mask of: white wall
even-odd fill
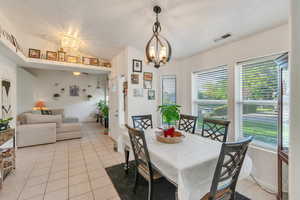
[[[212,68],[223,65],[228,65],[229,69],[229,83],[228,116],[231,123],[229,139],[235,138],[234,122],[235,114],[235,99],[234,80],[236,63],[247,59],[269,55],[289,51],[289,32],[288,25],[286,24],[276,28],[260,33],[254,35],[235,42],[230,43],[185,59],[174,61],[167,66],[161,68],[160,75],[177,75],[177,100],[178,104],[182,105],[182,112],[192,114],[192,91],[191,87],[192,81],[191,76],[193,72]],[[267,151],[254,147],[249,149],[249,154],[252,158],[254,164],[253,173],[260,182],[269,188],[276,190],[277,176],[277,162],[276,153],[271,151]]]
[[[132,47],[127,47],[112,59],[112,72],[110,78],[110,134],[116,141],[120,133],[120,131],[124,131],[124,127],[121,126],[126,123],[132,126],[131,116],[137,115],[150,114],[152,115],[153,123],[155,128],[157,126],[158,116],[157,108],[158,102],[158,70],[151,65],[147,65],[144,60],[144,53]],[[144,89],[144,97],[133,97],[133,90],[136,88],[143,88],[143,72],[152,72],[153,74],[152,89],[154,89],[156,93],[156,100],[148,100],[148,90]],[[139,75],[139,85],[131,84],[132,64],[132,59],[138,59],[143,61],[143,69],[142,73],[135,73]],[[125,110],[124,112],[123,99],[123,95],[122,94],[123,90],[123,86],[118,84],[117,80],[123,79],[120,77],[123,77],[124,81],[128,81],[128,94],[126,98]],[[116,112],[118,109],[118,120],[116,117]],[[124,121],[120,123],[120,118],[124,118]]]
[[[128,49],[128,74],[127,78],[128,82],[128,94],[127,99],[128,109],[127,107],[128,113],[128,124],[132,126],[132,123],[131,116],[138,115],[142,115],[151,114],[152,116],[153,126],[157,127],[158,118],[157,120],[158,111],[157,113],[158,100],[157,95],[158,89],[157,91],[158,85],[158,70],[151,65],[147,64],[144,60],[144,53],[134,48],[130,47]],[[156,96],[155,100],[148,100],[148,89],[143,89],[143,97],[134,97],[133,94],[134,89],[143,88],[143,73],[146,72],[153,72],[152,89],[155,90]],[[135,72],[133,73],[132,66],[132,60],[134,59],[143,60],[142,73]],[[139,74],[139,84],[131,84],[131,74]]]
[[[12,81],[11,82],[11,86],[12,108],[12,113],[14,120],[11,124],[11,126],[15,127],[15,123],[17,108],[16,104],[17,106],[16,100],[17,102],[16,93],[16,83],[17,85],[16,76],[16,69],[17,69],[16,65],[6,58],[1,55],[1,51],[0,53],[0,80],[4,80],[3,79]],[[0,105],[2,105],[1,103],[2,97],[2,93],[0,93]],[[0,113],[0,119],[2,116],[2,110]]]
[[[71,72],[48,70],[33,70],[33,75],[23,69],[19,69],[18,72],[19,83],[18,94],[18,101],[19,113],[26,111],[31,110],[35,102],[39,100],[45,101],[48,108],[64,108],[66,117],[78,117],[80,121],[91,121],[95,120],[96,106],[97,102],[101,99],[104,99],[106,84],[107,84],[106,75],[95,75],[91,74],[87,75],[73,76]],[[80,97],[73,97],[69,95],[69,85],[78,85],[80,89]],[[52,97],[54,93],[58,93],[62,96],[56,100]],[[98,80],[100,80],[101,85],[101,89],[96,89]],[[87,97],[88,93],[93,96],[89,101]],[[65,88],[65,92],[61,92],[61,88]],[[83,92],[82,89],[86,89],[86,92]],[[91,84],[91,88],[87,86]]]
[[[291,97],[290,101],[291,105],[290,114],[290,160],[289,159],[290,164],[289,166],[290,172],[289,176],[290,180],[289,184],[290,188],[289,198],[292,200],[298,200],[300,195],[299,184],[300,186],[300,134],[299,136],[300,125],[299,120],[300,122],[300,94],[299,90],[300,80],[300,44],[300,4],[299,0],[291,0],[290,3],[291,8],[290,11],[290,19],[291,41],[290,39],[291,47],[291,59],[290,70],[291,78],[290,82],[291,90]]]

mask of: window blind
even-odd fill
[[[195,84],[197,92],[196,96],[197,100],[227,100],[228,79],[228,68],[227,66],[223,66],[215,69],[211,71],[201,72],[199,72],[195,73]]]
[[[246,100],[276,100],[278,93],[278,67],[276,63],[272,60],[266,61],[252,64],[242,65],[241,73],[240,77],[241,91],[241,96],[243,101]]]

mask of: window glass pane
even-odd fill
[[[195,78],[195,83],[197,90],[197,98],[200,100],[226,100],[227,98],[228,78],[228,71],[227,67],[219,67],[216,69],[211,71],[205,72],[196,73]]]
[[[275,100],[278,96],[279,92],[278,91],[278,68],[277,64],[273,61],[268,61],[252,64],[244,65],[242,68],[242,75],[241,79],[242,93],[243,100]]]
[[[241,101],[240,107],[241,111],[240,122],[240,132],[243,137],[254,136],[255,143],[273,148],[277,146],[278,124],[278,107],[277,102],[279,94],[279,68],[275,61],[271,58],[262,62],[261,60],[256,62],[245,64],[241,66],[240,79],[240,87]]]
[[[174,76],[167,76],[162,78],[162,104],[176,104],[176,77]]]
[[[250,136],[254,136],[255,142],[261,142],[271,145],[269,146],[273,146],[277,145],[278,122],[278,115],[276,107],[272,105],[260,105],[248,104],[244,104],[242,110],[243,108],[242,121],[242,130],[241,130],[244,136],[245,137]]]
[[[197,109],[198,122],[197,125],[198,129],[201,129],[203,120],[203,118],[207,118],[222,119],[227,119],[228,109],[228,108],[227,104],[198,104]]]

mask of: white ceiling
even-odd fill
[[[0,12],[2,13],[16,25],[26,32],[41,37],[46,37],[50,40],[58,42],[58,35],[62,32],[67,32],[70,27],[79,31],[79,36],[83,39],[85,44],[81,50],[89,54],[109,59],[118,52],[126,45],[130,45],[143,50],[147,41],[150,37],[152,32],[152,25],[154,21],[154,15],[152,11],[152,6],[158,2],[164,8],[161,15],[162,33],[171,42],[174,57],[178,58],[192,55],[196,53],[213,47],[220,44],[212,41],[217,37],[229,32],[234,35],[230,40],[236,40],[240,38],[288,22],[288,0],[163,0],[159,1],[143,0],[42,0],[0,0]]]

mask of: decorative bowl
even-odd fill
[[[168,137],[170,136],[166,137],[162,134],[160,135],[156,135],[157,142],[158,141],[162,143],[170,144],[174,144],[182,142],[185,137],[181,132],[175,131],[176,135],[177,134],[181,136]]]

